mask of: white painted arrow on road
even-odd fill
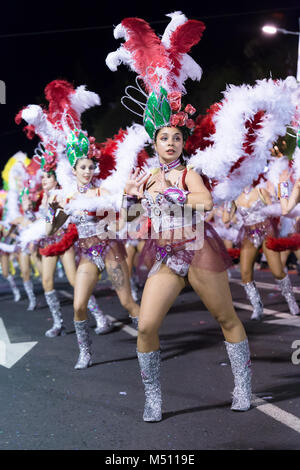
[[[0,318],[0,365],[1,365],[7,368],[10,368],[18,361],[38,343],[36,342],[29,342],[11,343],[9,338],[2,318]]]

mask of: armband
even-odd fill
[[[282,198],[287,199],[289,198],[289,185],[288,181],[285,181],[278,184],[278,199]]]

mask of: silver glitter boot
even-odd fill
[[[238,343],[230,343],[225,341],[227,352],[230,360],[232,372],[234,377],[234,384],[235,384],[231,409],[237,411],[247,411],[251,405],[251,361],[248,340],[246,339]]]
[[[12,275],[11,274],[6,278],[9,283],[14,296],[14,301],[17,302],[20,300],[21,296],[20,292],[15,283],[15,281]]]
[[[254,281],[244,284],[242,284],[244,288],[249,301],[253,307],[253,312],[251,316],[251,320],[260,320],[263,316],[263,305],[262,303],[260,294],[258,290]]]
[[[79,348],[80,352],[78,360],[74,368],[77,369],[83,369],[88,367],[92,365],[91,354],[91,342],[89,338],[89,333],[88,320],[81,321],[74,321],[75,329]]]
[[[29,301],[29,305],[27,309],[29,311],[31,311],[35,309],[36,307],[36,298],[33,289],[33,285],[31,281],[31,280],[27,281],[23,281],[24,288],[28,297]]]
[[[300,310],[295,298],[289,276],[287,275],[281,280],[276,280],[276,281],[279,285],[282,294],[285,298],[288,304],[290,312],[293,315],[298,315]]]
[[[54,322],[52,328],[45,332],[45,336],[52,338],[60,335],[62,336],[66,335],[65,328],[63,325],[63,321],[60,308],[60,304],[57,297],[56,291],[53,290],[49,292],[45,292],[45,298],[50,310]]]
[[[97,303],[96,299],[94,295],[91,295],[89,299],[87,307],[92,315],[93,315],[96,321],[96,326],[95,330],[94,330],[96,334],[105,334],[113,330],[113,325],[106,315],[104,314],[97,304]]]
[[[138,360],[141,372],[141,375],[145,390],[145,398],[146,398],[143,416],[143,421],[150,422],[161,421],[162,417],[161,406],[162,404],[160,378],[160,366],[161,362],[160,355],[160,350],[147,353],[141,353],[137,351]]]

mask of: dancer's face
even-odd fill
[[[55,188],[57,184],[57,182],[54,175],[46,172],[43,172],[42,175],[42,179],[41,181],[43,190],[46,191],[50,191],[50,190]]]
[[[156,136],[154,146],[157,153],[161,162],[166,164],[171,162],[175,160],[180,157],[183,151],[184,143],[182,132],[178,128],[174,127],[162,127],[158,132]]]
[[[82,186],[86,185],[90,183],[94,174],[95,170],[94,162],[87,158],[83,158],[85,159],[80,159],[77,163],[73,171],[76,177],[78,185]]]

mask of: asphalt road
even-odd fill
[[[0,387],[1,391],[0,410],[0,450],[74,450],[135,451],[250,450],[300,450],[300,363],[300,317],[291,317],[269,271],[256,271],[255,276],[263,298],[266,314],[262,322],[250,321],[251,311],[243,289],[240,285],[238,271],[233,271],[231,286],[233,298],[239,315],[245,326],[250,343],[253,373],[253,407],[247,412],[242,413],[230,411],[233,379],[220,328],[205,309],[201,301],[192,290],[186,289],[178,298],[166,318],[161,331],[163,411],[163,420],[158,423],[145,423],[142,419],[144,396],[136,355],[136,334],[116,296],[107,283],[99,283],[95,292],[99,306],[116,321],[114,332],[99,337],[93,332],[94,320],[90,321],[93,346],[93,366],[85,370],[74,370],[78,352],[72,317],[72,290],[64,280],[57,279],[56,285],[62,305],[67,336],[50,339],[43,334],[52,324],[51,316],[45,302],[40,282],[35,279],[34,284],[38,300],[38,308],[32,312],[27,311],[27,302],[24,291],[20,302],[14,303],[6,283],[0,280],[0,344],[29,343],[27,352],[10,367],[5,366],[5,353],[0,349]],[[296,298],[300,303],[300,277],[292,272],[291,279],[296,291]],[[299,353],[293,346],[298,339]],[[22,289],[21,279],[16,281]]]

